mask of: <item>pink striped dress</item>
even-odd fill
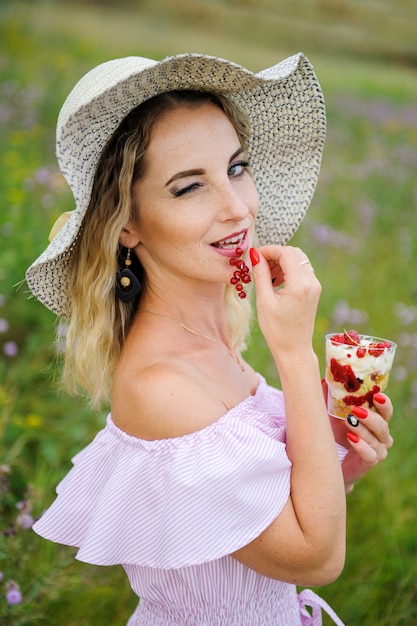
[[[128,435],[116,427],[109,415],[104,429],[73,460],[74,466],[58,486],[56,500],[33,527],[36,532],[47,539],[78,548],[77,559],[99,565],[123,564],[132,588],[140,599],[136,610],[128,622],[128,626],[317,626],[321,624],[321,607],[326,610],[338,626],[344,625],[328,605],[309,589],[298,594],[295,586],[260,575],[228,556],[258,536],[279,514],[289,497],[291,464],[286,454],[284,405],[282,392],[270,387],[260,375],[257,390],[214,423],[196,432],[177,438],[152,441],[142,440]],[[342,458],[346,451],[342,448],[338,454]]]

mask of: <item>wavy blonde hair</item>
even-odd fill
[[[209,102],[216,104],[223,110],[235,128],[242,146],[246,153],[249,136],[249,123],[245,114],[232,102],[220,94],[194,91],[173,91],[156,96],[134,109],[124,120],[103,150],[96,172],[91,198],[73,254],[70,267],[70,280],[71,316],[66,339],[64,381],[69,392],[76,395],[82,388],[88,392],[93,407],[98,408],[110,399],[111,378],[137,307],[137,302],[124,303],[115,294],[115,278],[119,268],[121,249],[118,238],[124,226],[133,218],[132,187],[144,173],[144,160],[154,124],[168,111],[180,106],[195,108]],[[225,295],[232,346],[240,351],[246,347],[246,339],[249,332],[252,313],[250,298],[241,301],[232,285],[227,285]]]

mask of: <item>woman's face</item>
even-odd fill
[[[252,244],[254,224],[258,209],[258,198],[253,179],[247,169],[247,162],[234,127],[221,109],[210,102],[194,108],[183,106],[168,112],[154,125],[145,160],[144,174],[134,186],[133,193],[136,216],[134,227],[139,242],[135,251],[149,279],[175,281],[180,280],[204,282],[228,283],[233,272],[230,261],[238,247],[245,250]]]

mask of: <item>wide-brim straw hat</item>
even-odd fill
[[[125,117],[141,103],[162,92],[181,89],[219,92],[239,105],[248,114],[250,125],[249,158],[260,201],[256,232],[260,244],[285,244],[295,232],[306,213],[315,189],[319,172],[326,128],[325,106],[321,90],[311,64],[304,54],[300,53],[256,74],[228,60],[199,54],[182,54],[159,61],[141,57],[129,57],[108,61],[91,70],[75,85],[60,111],[57,126],[57,156],[60,168],[71,188],[76,202],[76,208],[45,250],[26,272],[29,289],[43,304],[59,316],[70,318],[70,305],[68,285],[68,263],[89,203],[96,169],[102,150]]]

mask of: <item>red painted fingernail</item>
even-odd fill
[[[347,434],[347,438],[353,443],[358,443],[360,440],[359,436],[355,433],[349,431]]]
[[[260,260],[260,256],[258,252],[255,248],[250,248],[249,253],[251,262],[253,267],[257,265],[258,264]]]
[[[386,400],[386,398],[383,394],[379,393],[375,393],[373,396],[373,400],[374,400],[380,404],[385,404]]]
[[[352,409],[352,413],[358,418],[362,419],[366,419],[368,415],[368,413],[367,409],[364,408],[359,406],[354,406]]]

